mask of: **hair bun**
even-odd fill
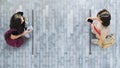
[[[111,20],[111,18],[110,14],[103,14],[99,16],[101,17],[99,18],[105,18],[103,19]]]
[[[22,12],[17,12],[18,15],[19,13],[22,17],[24,13]]]

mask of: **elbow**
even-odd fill
[[[13,40],[17,39],[18,38],[12,37],[10,38]]]
[[[17,37],[13,35],[12,34],[10,38],[13,40],[17,39]]]

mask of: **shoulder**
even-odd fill
[[[110,27],[108,26],[109,27],[104,27],[101,29],[101,33],[105,34],[104,33],[106,34],[107,33],[110,31]]]
[[[15,34],[19,34],[18,33],[17,29],[12,28],[8,30],[10,34],[17,35]]]

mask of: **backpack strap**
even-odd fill
[[[95,25],[94,24],[94,28],[96,32],[100,35],[101,35],[100,31],[97,29]]]

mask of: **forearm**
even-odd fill
[[[11,33],[11,39],[16,39],[23,36],[23,34],[16,35],[12,35]]]
[[[92,32],[95,34],[97,34],[94,28],[94,24],[92,22],[91,26]]]

